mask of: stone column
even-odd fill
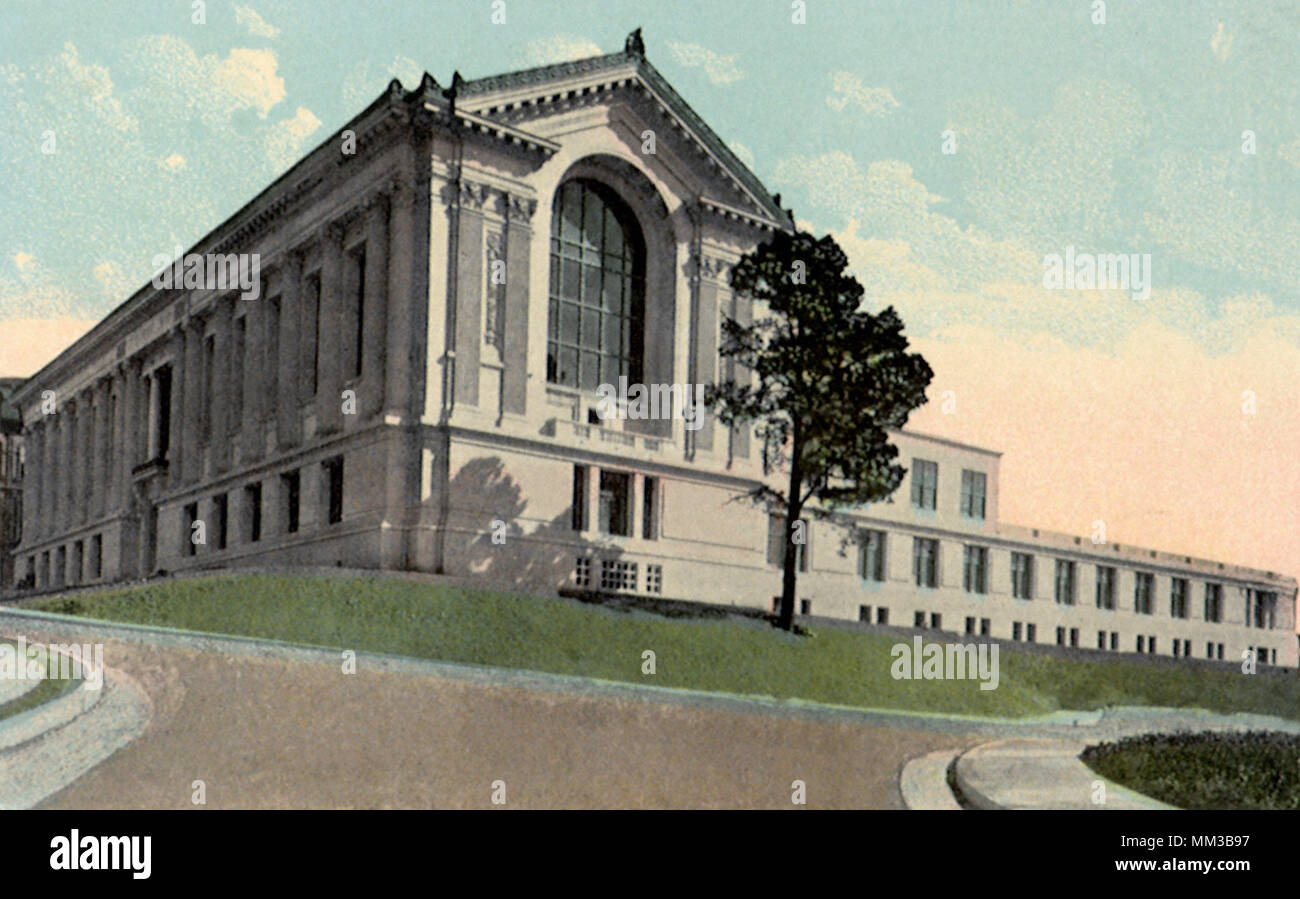
[[[411,332],[413,293],[411,274],[415,249],[413,229],[414,187],[407,178],[396,178],[390,184],[388,209],[389,219],[386,267],[387,281],[387,310],[384,391],[384,408],[387,414],[397,416],[404,422],[413,415],[411,384],[412,369],[411,360],[412,345],[416,335]]]
[[[170,335],[171,359],[171,391],[169,415],[168,483],[172,488],[182,485],[184,445],[194,439],[193,432],[185,429],[184,424],[187,396],[185,381],[187,340],[183,324],[177,324],[172,330]]]
[[[526,410],[529,310],[529,263],[532,235],[530,222],[537,205],[535,200],[511,195],[507,199],[506,268],[504,323],[504,337],[503,408],[505,412],[523,415]]]
[[[101,377],[95,385],[95,430],[93,484],[93,504],[92,517],[101,518],[107,513],[109,459],[112,451],[110,430],[112,426],[109,414],[109,408],[111,397],[111,383],[107,377]]]
[[[301,430],[299,412],[299,381],[302,374],[299,364],[299,327],[301,319],[300,303],[302,258],[298,253],[289,253],[285,259],[280,304],[279,339],[279,350],[276,407],[277,448],[282,449],[296,446],[300,440]]]
[[[140,364],[138,359],[129,359],[123,365],[123,410],[122,449],[120,475],[121,479],[121,506],[124,512],[129,513],[131,509],[131,498],[133,486],[132,470],[139,462],[140,446],[138,420]]]
[[[751,425],[742,423],[730,429],[730,452],[733,458],[749,459],[750,445]],[[748,327],[752,322],[752,302],[749,297],[733,292],[732,300],[733,304],[732,316],[740,325]],[[728,363],[728,376],[733,378],[739,384],[743,386],[752,383],[752,370],[729,358]]]
[[[457,230],[457,252],[455,260],[455,296],[448,295],[448,303],[455,303],[454,360],[453,374],[455,402],[477,407],[479,402],[480,351],[482,342],[483,265],[484,261],[483,229],[484,223],[483,208],[489,190],[485,186],[462,181],[455,218]]]
[[[365,417],[372,417],[382,413],[385,396],[385,344],[387,337],[388,241],[389,198],[381,194],[373,199],[368,210],[364,294],[365,299],[363,341],[359,350],[362,354],[362,375],[359,400],[359,413]]]
[[[213,461],[213,472],[224,472],[229,468],[230,460],[230,364],[231,334],[233,311],[232,302],[229,297],[221,297],[216,301],[212,385],[210,401],[211,405],[211,431],[209,439],[209,452]]]
[[[69,527],[71,519],[71,504],[73,461],[71,457],[72,429],[75,412],[75,403],[69,400],[60,402],[58,410],[58,444],[56,468],[58,474],[57,495],[57,518],[56,533],[64,531]]]
[[[24,526],[23,531],[23,543],[32,543],[39,535],[39,526],[41,511],[43,470],[42,461],[43,422],[37,421],[28,429],[26,440],[27,452],[25,461],[23,491]]]
[[[325,238],[322,242],[318,364],[318,388],[315,406],[318,433],[325,434],[336,433],[342,426],[341,393],[346,362],[344,358],[345,310],[341,280],[343,245],[343,228],[335,222],[325,228]]]
[[[712,280],[711,275],[699,278],[696,330],[694,341],[695,354],[693,383],[712,383],[716,381],[718,356],[719,294],[718,284]],[[694,446],[696,450],[711,451],[713,447],[714,425],[713,416],[703,412],[704,417],[698,430],[694,431]],[[674,422],[674,427],[681,425],[684,431],[684,422]],[[705,260],[700,258],[701,268],[705,267]]]
[[[174,483],[192,484],[202,478],[201,418],[203,390],[203,320],[192,316],[183,323],[184,345],[182,377],[173,377],[173,391],[183,380],[181,416],[183,434],[180,452],[173,452],[173,465],[179,465],[178,478]]]
[[[157,458],[160,448],[160,398],[159,381],[156,372],[147,376],[148,388],[147,424],[147,441],[146,460],[152,460]]]
[[[243,417],[241,429],[242,449],[241,458],[246,461],[259,461],[264,454],[265,442],[262,427],[265,391],[263,368],[265,349],[265,323],[268,298],[260,294],[256,300],[244,301],[252,304],[246,315],[243,381]]]
[[[79,511],[78,520],[82,523],[89,521],[93,507],[95,448],[97,438],[95,428],[96,419],[95,400],[95,387],[93,383],[83,390],[81,406],[83,418],[79,451],[81,456],[79,500]]]

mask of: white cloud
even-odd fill
[[[273,169],[280,170],[286,169],[300,157],[308,138],[321,126],[321,120],[304,107],[298,107],[294,116],[277,123],[266,134],[266,143],[268,158]]]
[[[266,49],[235,48],[217,67],[214,74],[217,82],[241,103],[257,109],[260,117],[265,118],[272,107],[285,97],[286,93],[284,80],[276,73],[277,61],[274,53]]]
[[[159,163],[166,170],[175,172],[184,169],[186,165],[186,160],[184,156],[178,153],[172,153]]]
[[[1221,62],[1226,61],[1230,53],[1234,34],[1226,32],[1224,22],[1219,22],[1213,35],[1210,44],[1213,55]]]
[[[13,259],[20,273],[26,273],[31,269],[34,258],[32,254],[20,251],[13,255]]]
[[[707,77],[713,84],[729,84],[741,79],[745,73],[737,66],[737,56],[723,56],[698,44],[677,42],[668,42],[667,46],[673,58],[678,64],[688,68],[703,67]]]
[[[901,105],[887,88],[869,87],[864,84],[860,77],[853,73],[845,71],[832,72],[832,95],[826,96],[826,102],[829,107],[837,111],[842,111],[851,105],[867,115],[875,117],[886,115]]]
[[[524,47],[523,60],[526,66],[539,66],[602,55],[600,47],[588,38],[567,34],[557,34],[532,40]]]
[[[357,64],[344,80],[342,91],[343,102],[349,111],[358,111],[378,96],[393,78],[397,78],[408,90],[417,87],[425,71],[418,63],[406,56],[398,55],[384,68],[373,67],[366,61]]]
[[[274,39],[279,35],[280,29],[269,24],[255,11],[249,6],[235,6],[235,20],[237,25],[246,25],[250,33],[256,36]]]
[[[746,146],[738,142],[733,142],[728,143],[728,148],[747,166],[752,169],[755,164],[755,159],[751,150]]]

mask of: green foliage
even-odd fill
[[[78,598],[87,617],[354,650],[650,685],[804,700],[853,707],[1013,717],[1118,704],[1196,707],[1224,712],[1249,711],[1300,719],[1300,679],[1241,675],[1233,672],[1146,665],[1121,659],[1090,661],[1058,658],[1002,647],[999,688],[983,692],[974,680],[893,680],[890,650],[901,638],[885,633],[813,626],[816,639],[799,638],[750,619],[668,618],[639,611],[619,611],[571,600],[519,596],[390,578],[285,576],[217,577],[169,581]],[[658,670],[654,676],[641,675],[641,652],[655,650]],[[27,608],[60,611],[65,600],[49,599],[23,604]]]
[[[1132,789],[1175,806],[1188,809],[1279,809],[1300,810],[1300,736],[1275,732],[1255,731],[1228,733],[1215,732],[1143,735],[1087,748],[1080,758],[1098,773]]]

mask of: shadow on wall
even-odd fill
[[[481,576],[497,585],[549,590],[575,586],[574,576],[578,558],[590,558],[587,585],[594,589],[600,586],[602,561],[619,559],[623,550],[613,543],[588,539],[574,529],[571,505],[556,517],[527,532],[520,520],[528,504],[519,485],[505,470],[500,457],[475,458],[462,467],[449,483],[450,513],[443,566],[448,573]],[[595,508],[594,498],[589,498],[588,507]]]

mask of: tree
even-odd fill
[[[767,314],[747,325],[725,317],[721,355],[734,361],[741,375],[707,386],[705,402],[727,426],[753,425],[763,449],[765,469],[782,470],[788,476],[784,496],[765,484],[748,493],[752,500],[785,515],[784,571],[778,625],[788,631],[793,625],[798,546],[805,529],[796,526],[806,509],[821,518],[839,508],[884,500],[897,489],[905,472],[886,431],[901,429],[914,409],[923,403],[933,372],[921,355],[909,352],[902,321],[892,306],[876,314],[861,310],[863,287],[847,270],[847,257],[830,235],[817,239],[805,232],[781,233],[738,261],[731,274],[732,289],[766,305]]]

